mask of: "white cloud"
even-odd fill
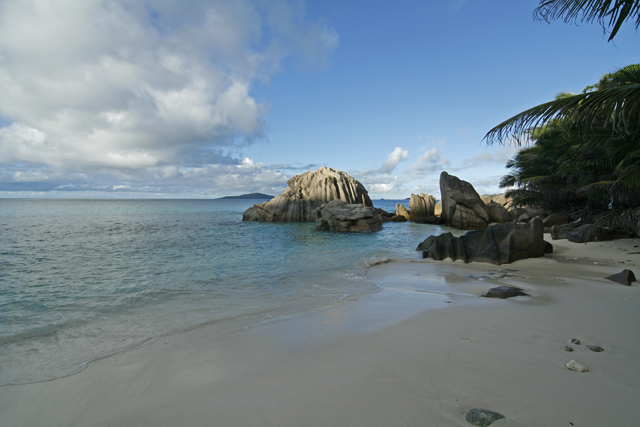
[[[495,151],[487,152],[477,156],[463,160],[461,166],[449,168],[453,171],[457,171],[471,168],[497,164],[502,165],[506,165],[507,161],[513,157],[519,149],[513,146],[506,146]]]
[[[249,158],[245,158],[239,165],[208,164],[197,167],[178,167],[171,165],[154,167],[141,170],[136,174],[121,175],[116,177],[112,174],[96,173],[87,174],[47,167],[34,168],[14,166],[11,170],[5,169],[0,171],[0,191],[55,191],[61,195],[79,191],[88,192],[128,192],[180,197],[195,197],[199,196],[216,197],[257,191],[277,195],[286,188],[289,177]]]
[[[281,67],[281,60],[292,55],[303,58],[305,63],[323,62],[339,43],[337,32],[320,23],[306,22],[303,8],[284,0],[151,0],[143,2],[128,0],[56,0],[26,1],[0,0],[0,123],[10,123],[0,129],[0,165],[31,164],[71,177],[72,171],[95,174],[106,181],[107,173],[123,176],[169,178],[186,177],[184,168],[217,165],[223,170],[239,162],[230,155],[238,145],[263,136],[266,106],[259,104],[250,93],[256,79],[266,80]],[[264,171],[255,176],[265,178]]]
[[[403,149],[400,147],[396,147],[393,152],[388,155],[386,160],[383,164],[378,172],[387,174],[391,173],[400,162],[406,159],[409,155],[408,151]]]
[[[439,151],[435,148],[430,149],[432,150],[427,150],[419,157],[418,161],[414,164],[413,168],[413,172],[420,174],[420,175],[436,173],[443,170],[449,166],[449,161],[443,158],[442,157],[443,152]]]
[[[409,155],[408,151],[400,147],[396,147],[387,157],[387,159],[380,168],[373,170],[364,170],[358,174],[361,176],[371,176],[383,174],[387,175],[391,173],[396,167],[399,163],[407,159]]]

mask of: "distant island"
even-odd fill
[[[222,197],[219,199],[272,199],[275,197],[273,196],[261,193],[249,193],[251,194],[247,194],[235,196],[228,196]]]

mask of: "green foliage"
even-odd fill
[[[511,171],[501,180],[501,187],[516,187],[508,192],[516,204],[546,207],[555,210],[582,209],[590,212],[608,209],[611,202],[615,209],[640,206],[640,133],[639,100],[631,95],[626,95],[612,106],[606,106],[612,91],[623,92],[630,88],[640,92],[640,65],[636,64],[624,68],[615,73],[605,75],[596,85],[587,87],[580,95],[562,94],[554,101],[544,104],[546,111],[555,107],[556,114],[540,117],[530,112],[539,106],[520,114],[519,118],[509,124],[511,134],[519,132],[517,136],[534,143],[519,151],[506,165]],[[500,140],[505,137],[495,127],[486,138],[491,141],[491,133]],[[567,111],[567,100],[575,105],[573,110]],[[598,100],[600,106],[593,107],[594,100]],[[525,114],[533,114],[531,117],[523,118]],[[556,113],[564,108],[563,114]]]
[[[613,39],[624,22],[629,19],[636,18],[636,30],[640,24],[640,1],[636,0],[541,0],[539,5],[534,12],[534,18],[541,21],[549,22],[562,17],[565,22],[575,22],[579,21],[586,22],[597,22],[602,26],[605,31],[610,31],[609,42]]]

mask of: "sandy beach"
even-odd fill
[[[365,279],[381,285],[382,291],[300,313],[275,318],[245,332],[221,338],[206,327],[156,341],[144,347],[91,363],[84,371],[68,377],[35,384],[0,387],[0,426],[469,426],[464,414],[477,407],[504,415],[491,426],[636,426],[640,415],[640,287],[636,282],[630,288],[603,278],[627,268],[640,276],[640,238],[584,244],[553,240],[554,254],[501,266],[445,261],[395,260],[371,267]],[[524,289],[530,296],[501,300],[478,297],[490,288],[507,284]],[[587,373],[574,372],[564,367],[571,359],[589,368]],[[603,352],[590,351],[586,345],[602,346]],[[580,339],[580,345],[570,344],[572,338]],[[573,352],[563,350],[569,344]]]

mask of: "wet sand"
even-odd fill
[[[156,341],[142,348],[91,363],[84,371],[68,377],[36,384],[0,387],[0,426],[462,426],[470,426],[464,415],[473,408],[487,409],[505,415],[491,426],[634,426],[640,418],[640,285],[624,286],[603,278],[627,268],[640,275],[640,238],[610,242],[578,244],[554,240],[554,254],[501,266],[445,261],[399,260],[371,267],[366,279],[381,285],[381,292],[271,320],[238,335],[222,338],[206,327]],[[504,285],[518,286],[531,296],[500,300],[478,297],[490,288]],[[590,371],[579,374],[564,367],[572,359],[586,366]],[[596,354],[587,345],[599,345],[605,350]],[[581,345],[569,344],[571,337],[581,340]],[[573,346],[573,353],[562,349],[567,345]]]

